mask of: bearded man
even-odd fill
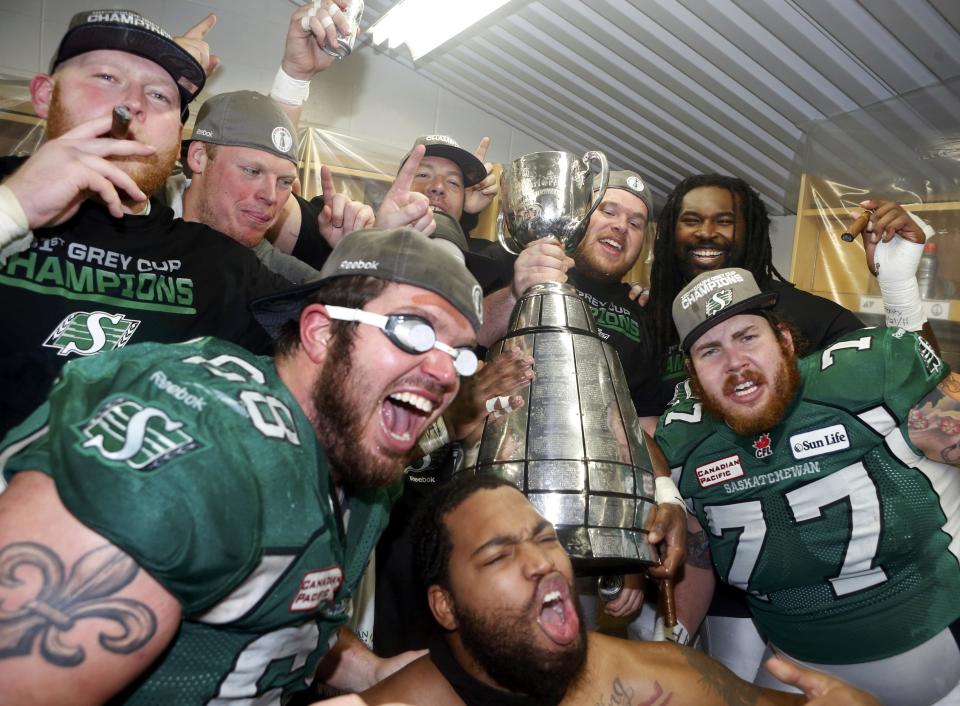
[[[31,156],[0,158],[0,242],[10,245],[0,256],[0,284],[4,305],[0,320],[5,333],[0,344],[0,435],[8,430],[41,403],[64,362],[142,341],[174,342],[211,334],[259,351],[269,344],[268,337],[250,318],[246,302],[289,284],[262,267],[253,253],[205,225],[175,220],[171,210],[148,198],[163,185],[178,154],[182,124],[188,114],[187,104],[201,91],[206,76],[200,64],[157,25],[137,13],[123,10],[86,11],[75,16],[55,53],[49,74],[39,74],[30,83],[35,113],[48,121],[45,143]],[[112,113],[117,106],[125,108],[131,119],[112,136]]]
[[[876,704],[873,699],[830,678],[774,659],[772,666],[784,678],[802,687],[810,699],[758,688],[745,682],[699,652],[667,643],[631,642],[586,630],[572,586],[572,567],[553,527],[511,483],[494,475],[462,475],[427,498],[415,525],[417,571],[425,583],[428,606],[444,633],[431,644],[430,655],[422,657],[361,695],[369,705],[399,701],[420,706],[509,704],[518,706],[624,704],[714,706],[738,704],[811,704],[845,706]]]
[[[258,357],[229,342],[207,337],[180,344],[144,344],[69,363],[46,403],[0,444],[6,490],[0,496],[0,702],[41,704],[162,703],[168,704],[287,703],[308,688],[317,673],[339,689],[362,690],[411,658],[380,661],[342,627],[348,619],[352,597],[389,512],[393,491],[416,441],[456,395],[461,376],[471,375],[479,365],[472,351],[482,316],[480,288],[458,259],[420,232],[405,229],[361,231],[343,238],[314,284],[266,297],[255,304],[257,317],[278,338],[275,358]]]
[[[753,618],[768,640],[768,649],[834,675],[877,696],[890,706],[920,706],[951,703],[960,695],[960,649],[957,644],[960,580],[958,525],[960,422],[960,381],[921,336],[901,328],[863,329],[843,336],[829,346],[798,361],[795,333],[770,311],[777,304],[777,291],[761,291],[747,269],[727,268],[703,273],[683,287],[673,302],[673,316],[690,376],[659,421],[656,436],[692,513],[690,532],[705,533],[714,567],[722,581],[745,592]],[[762,667],[754,683],[775,686]],[[677,593],[679,611],[685,596]],[[686,627],[696,631],[698,618]]]

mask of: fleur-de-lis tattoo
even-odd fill
[[[154,613],[143,603],[128,599],[110,597],[132,582],[140,567],[129,557],[111,545],[105,545],[84,554],[74,565],[67,576],[61,557],[46,546],[31,542],[9,544],[0,550],[0,588],[15,588],[25,585],[17,573],[26,566],[40,571],[42,583],[36,596],[12,611],[5,610],[3,599],[0,595],[0,658],[25,655],[33,652],[38,641],[41,655],[48,661],[58,666],[69,667],[81,664],[87,656],[84,647],[65,643],[62,636],[80,621],[93,618],[110,621],[121,628],[120,633],[101,632],[98,637],[100,645],[108,651],[120,654],[129,654],[143,647],[156,633],[157,623]]]

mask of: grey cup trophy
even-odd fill
[[[528,244],[541,238],[551,236],[557,238],[567,253],[573,252],[582,239],[591,215],[599,203],[607,186],[609,172],[605,154],[591,150],[578,159],[573,153],[557,151],[530,153],[515,160],[504,169],[501,178],[501,212],[498,216],[497,231],[499,242],[509,252],[516,255]],[[600,164],[599,187],[590,168],[592,159]],[[504,233],[504,221],[509,231],[509,236]]]
[[[515,412],[486,420],[476,463],[477,473],[495,473],[512,481],[556,528],[578,574],[636,573],[660,558],[647,540],[646,521],[654,505],[654,474],[617,352],[598,335],[596,324],[586,303],[569,283],[548,282],[528,288],[513,309],[508,334],[491,348],[490,355],[517,348],[534,357],[535,379],[521,391],[526,403]],[[531,154],[513,162],[502,178],[503,215],[516,245],[557,233],[568,251],[574,250],[585,232],[589,216],[602,197],[606,182],[606,161],[601,153],[587,153],[581,161],[571,154],[556,152]],[[598,193],[594,195],[586,163],[595,155],[603,166]]]

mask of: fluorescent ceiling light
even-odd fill
[[[391,50],[405,43],[415,61],[510,1],[508,0],[401,0],[381,17],[369,30],[374,44],[387,43]]]

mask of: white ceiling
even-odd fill
[[[496,15],[414,66],[418,73],[548,145],[580,153],[601,148],[615,166],[636,168],[650,183],[659,201],[681,178],[692,173],[716,171],[743,176],[762,193],[775,215],[794,211],[797,194],[791,192],[791,166],[803,126],[810,121],[853,111],[960,75],[960,0],[513,0]],[[363,24],[367,27],[393,4],[393,0],[367,0]],[[939,120],[960,125],[953,101]],[[413,67],[404,49],[390,53],[396,60]]]

